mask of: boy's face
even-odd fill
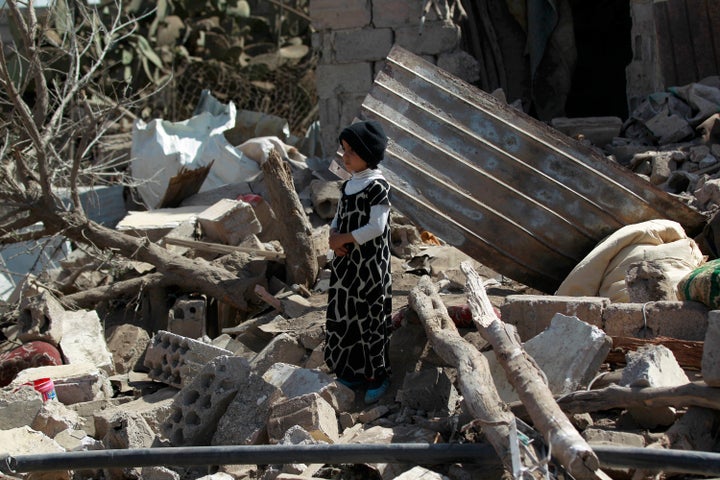
[[[360,172],[368,168],[367,164],[350,146],[345,140],[341,140],[341,145],[343,150],[343,154],[342,156],[345,168],[352,173]]]

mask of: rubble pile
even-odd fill
[[[554,396],[578,440],[600,451],[605,447],[717,451],[717,398],[718,321],[715,306],[673,296],[678,279],[634,262],[622,302],[604,295],[543,295],[479,264],[429,232],[419,230],[399,212],[392,212],[393,287],[392,389],[377,404],[365,405],[360,394],[335,381],[327,372],[322,355],[327,286],[327,226],[340,196],[340,181],[277,138],[247,139],[235,153],[250,176],[246,182],[227,182],[215,175],[215,187],[171,197],[173,187],[195,181],[193,165],[168,178],[165,190],[152,192],[152,210],[129,212],[115,228],[146,238],[182,255],[205,262],[225,262],[254,273],[255,289],[245,293],[245,310],[177,285],[171,287],[142,282],[154,274],[153,265],[127,261],[100,268],[93,254],[76,250],[55,270],[23,284],[16,316],[7,315],[0,364],[0,449],[12,457],[67,452],[158,449],[173,447],[372,445],[491,443],[497,453],[506,452],[514,468],[533,468],[561,479],[577,466],[545,461],[517,449],[530,436],[539,452],[558,447],[532,432],[548,405],[532,410],[515,374],[509,373],[489,326],[500,325],[537,372],[540,393]],[[694,113],[696,95],[715,98],[714,84],[706,83],[647,100],[625,125],[605,119],[557,120],[552,126],[591,145],[711,217],[720,204],[720,150],[714,136],[717,114]],[[405,462],[374,461],[338,462],[330,455],[321,462],[277,462],[121,465],[108,458],[102,465],[74,469],[69,465],[44,472],[5,471],[4,478],[209,479],[261,479],[336,478],[341,470],[365,478],[400,479],[439,478],[500,478],[507,469],[498,455],[490,461]],[[270,150],[278,152],[291,169],[295,188],[313,232],[307,237],[320,271],[311,287],[287,282],[286,265],[293,253],[285,250],[280,238],[287,219],[274,210],[262,172]],[[703,469],[659,462],[653,467],[625,464],[605,455],[585,478],[649,479],[661,472],[697,473]],[[479,272],[492,307],[479,316],[467,290],[467,265]],[[112,284],[138,279],[137,289],[114,297]],[[500,414],[477,399],[488,392],[497,396]],[[504,417],[511,414],[513,424],[488,422],[494,413]],[[36,382],[50,379],[52,388],[41,391]],[[101,302],[87,292],[105,291]],[[495,387],[477,382],[486,377]]]

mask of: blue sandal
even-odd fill
[[[365,395],[364,400],[365,404],[370,404],[375,403],[385,394],[389,387],[390,383],[389,379],[386,378],[378,387],[374,388],[368,388]]]

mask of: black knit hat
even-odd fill
[[[383,160],[385,151],[387,144],[387,138],[381,125],[375,121],[362,121],[353,124],[342,130],[338,140],[345,140],[350,147],[367,163],[369,168],[376,168],[379,162]]]

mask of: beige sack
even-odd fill
[[[675,286],[683,277],[703,263],[705,259],[695,241],[688,237],[680,224],[674,221],[658,219],[626,226],[621,228],[603,240],[575,267],[558,288],[556,295],[573,296],[592,296],[607,297],[613,302],[629,302],[629,297],[625,283],[626,272],[631,264],[642,261],[652,261],[660,266],[668,280]]]

